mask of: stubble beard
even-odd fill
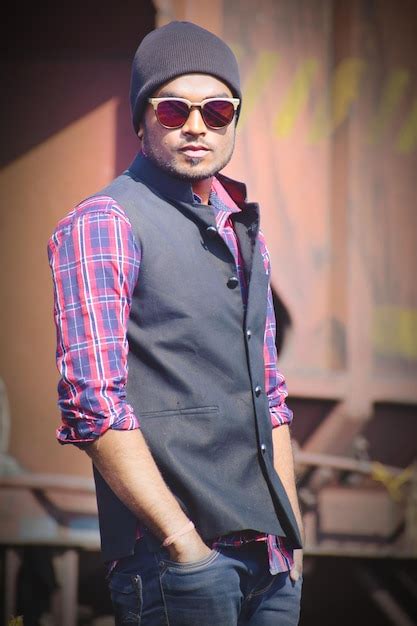
[[[201,158],[186,157],[186,164],[176,163],[174,159],[168,160],[155,146],[147,132],[145,131],[142,138],[142,148],[145,155],[148,158],[156,165],[165,172],[174,177],[184,181],[197,182],[204,180],[213,176],[222,170],[230,161],[233,155],[235,140],[234,136],[227,151],[223,151],[219,156],[215,163],[210,166],[202,167]]]

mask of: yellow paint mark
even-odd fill
[[[261,51],[254,66],[251,70],[249,77],[243,88],[244,100],[239,120],[240,130],[245,123],[249,115],[254,108],[256,103],[261,97],[263,89],[271,78],[278,65],[279,56],[276,52],[266,51]]]
[[[413,473],[413,469],[411,465],[406,468],[399,474],[394,474],[382,464],[378,462],[373,462],[371,466],[371,475],[372,479],[383,484],[392,498],[396,501],[401,501],[404,497],[403,487],[412,479]]]
[[[372,142],[377,142],[381,137],[386,127],[402,98],[410,79],[410,72],[404,69],[396,69],[389,76],[381,97],[380,105],[375,118],[371,126],[369,137]]]
[[[325,101],[320,104],[318,108],[310,135],[310,139],[314,142],[319,140],[328,136],[342,124],[347,119],[352,105],[359,95],[360,82],[365,68],[365,62],[359,58],[355,57],[344,59],[336,68],[331,82],[330,91],[325,97]]]
[[[274,130],[278,137],[282,138],[288,136],[294,126],[296,119],[306,104],[311,83],[316,73],[318,66],[317,60],[313,59],[307,59],[301,65],[296,74],[274,123]]]
[[[404,357],[413,360],[417,359],[417,309],[407,308],[402,308],[391,306],[377,307],[374,312],[373,329],[373,343],[374,347],[379,354],[386,355],[395,355]]]
[[[399,133],[396,144],[396,147],[399,152],[404,154],[408,154],[412,152],[416,146],[417,142],[417,98],[413,105],[410,113]]]

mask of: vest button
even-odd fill
[[[266,451],[266,446],[265,444],[261,444],[260,448],[261,448],[262,453],[265,453]]]
[[[214,238],[218,233],[218,231],[216,227],[211,225],[206,228],[206,233],[209,238]]]
[[[252,333],[250,329],[247,329],[246,332],[246,336],[249,341],[250,337],[251,339]]]
[[[260,387],[259,385],[255,387],[255,393],[256,397],[259,397],[261,395],[262,391],[261,385]]]
[[[227,287],[230,289],[234,289],[238,286],[239,282],[238,278],[235,276],[233,276],[229,278],[227,282]]]

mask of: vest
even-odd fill
[[[134,290],[128,327],[129,342],[127,400],[133,407],[150,450],[169,488],[205,540],[236,531],[250,529],[288,537],[296,548],[301,546],[298,528],[289,500],[273,465],[272,433],[267,396],[265,392],[263,350],[268,282],[258,241],[259,211],[257,204],[245,202],[246,187],[219,174],[219,179],[242,210],[231,215],[244,263],[248,289],[246,312],[243,305],[234,258],[227,245],[217,231],[214,214],[211,206],[196,204],[190,184],[166,174],[140,154],[128,169],[98,194],[111,196],[126,211],[142,253],[138,281]],[[107,561],[133,554],[138,520],[113,492],[94,467],[103,559]]]

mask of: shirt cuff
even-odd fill
[[[84,448],[86,444],[92,443],[110,429],[117,430],[132,430],[140,428],[140,422],[133,413],[129,413],[113,421],[112,418],[104,419],[80,418],[82,417],[72,418],[64,418],[62,426],[57,429],[56,434],[59,443],[64,444],[73,444],[80,448]]]
[[[272,428],[275,428],[284,425],[291,425],[293,418],[293,413],[291,409],[284,403],[278,406],[273,406],[269,408]]]

